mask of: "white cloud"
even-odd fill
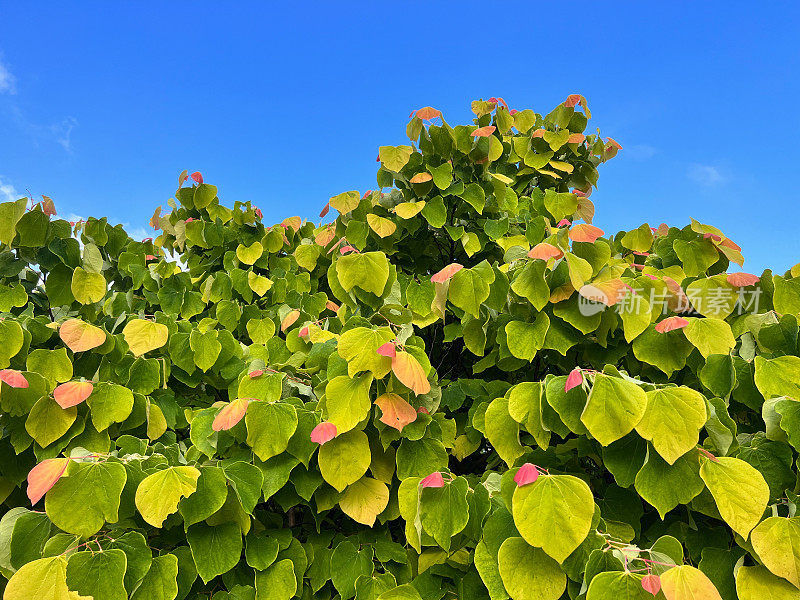
[[[55,138],[57,143],[63,147],[67,152],[71,152],[71,133],[78,123],[74,117],[67,117],[59,124],[50,125],[50,129]]]
[[[16,79],[1,59],[0,61],[0,93],[16,94]]]
[[[726,181],[726,177],[722,174],[718,168],[710,165],[698,164],[697,163],[689,166],[687,173],[688,178],[696,183],[706,186],[711,186],[718,185]]]
[[[17,200],[21,198],[23,194],[19,194],[14,187],[14,186],[7,182],[0,176],[0,199],[4,202]]]

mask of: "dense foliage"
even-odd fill
[[[334,221],[318,226],[296,217],[265,227],[260,210],[248,202],[225,207],[199,173],[182,177],[168,213],[159,208],[151,219],[159,237],[138,242],[103,218],[71,224],[56,217],[52,200],[0,203],[0,499],[0,565],[7,600],[328,599],[387,600],[732,599],[800,599],[800,527],[796,459],[800,446],[799,269],[782,276],[726,273],[742,259],[739,247],[711,225],[643,227],[609,237],[592,224],[597,167],[621,150],[616,141],[584,134],[589,114],[584,98],[572,95],[548,115],[510,110],[500,98],[473,102],[474,125],[450,127],[430,106],[416,111],[406,129],[413,144],[379,148],[378,191],[339,193],[323,209],[339,211]]]

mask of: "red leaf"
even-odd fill
[[[330,202],[328,202],[319,214],[320,218],[324,218],[328,213],[330,209]]]
[[[0,380],[13,388],[28,388],[29,384],[27,380],[21,372],[13,369],[4,369],[0,371]]]
[[[728,283],[736,287],[745,287],[754,285],[760,281],[760,277],[755,275],[741,272],[737,273],[731,273],[727,275],[726,279]]]
[[[475,130],[471,133],[471,136],[476,137],[489,137],[496,130],[496,126],[488,126],[482,127]]]
[[[199,184],[203,184],[203,178],[202,174],[198,171],[191,174],[191,176],[192,180]]]
[[[311,441],[321,445],[335,438],[337,434],[337,428],[333,423],[327,422],[322,422],[313,429],[310,435]]]
[[[434,472],[424,478],[420,481],[420,485],[424,488],[430,487],[433,488],[442,488],[444,485],[444,481],[441,472]]]
[[[420,414],[430,414],[430,412],[426,407],[422,406],[421,406],[417,409],[417,413]]]
[[[569,233],[569,238],[575,242],[584,242],[593,243],[604,234],[603,230],[593,225],[587,224],[579,224],[572,228]]]
[[[43,195],[42,208],[44,213],[49,216],[53,216],[57,215],[54,203],[52,199],[48,197]]]
[[[377,398],[374,402],[381,410],[382,414],[379,420],[388,426],[396,429],[401,432],[405,426],[415,421],[418,414],[411,404],[398,395],[393,393],[385,393]]]
[[[672,316],[665,319],[656,324],[655,330],[660,333],[664,333],[688,326],[689,322],[684,318],[676,316]]]
[[[34,506],[55,484],[65,471],[69,463],[69,458],[54,458],[44,460],[33,468],[29,473],[27,478],[28,484],[26,493]]]
[[[644,590],[655,596],[660,592],[661,586],[660,578],[658,575],[648,574],[642,579],[641,584]]]
[[[741,252],[741,247],[739,246],[731,240],[727,238],[726,238],[721,241],[719,245],[722,246],[730,248],[739,252]]]
[[[185,220],[185,223],[190,223],[194,221],[195,219],[191,217],[190,217]]]
[[[230,402],[221,409],[217,414],[212,424],[212,430],[217,431],[229,430],[235,426],[244,416],[250,401],[245,398],[239,398]]]
[[[257,207],[254,209],[254,213],[256,217],[260,220],[261,219],[263,219],[263,214],[261,210]]]
[[[86,381],[80,381],[76,382],[67,382],[56,387],[53,393],[55,401],[63,410],[80,404],[90,396],[93,390],[93,383]]]
[[[152,260],[156,260],[157,257],[153,255],[146,255],[146,260],[148,261]]]
[[[262,376],[265,372],[261,369],[256,369],[248,373],[249,378],[253,379]]]
[[[705,233],[703,237],[705,238],[703,239],[707,239],[711,238],[713,241],[717,242],[721,242],[722,238],[721,236],[716,234],[710,233]]]
[[[464,268],[463,265],[456,263],[452,263],[439,271],[431,277],[431,281],[435,283],[443,283],[447,281],[452,278],[455,274]]]
[[[305,326],[298,332],[299,337],[305,337],[309,336],[309,326]]]
[[[573,189],[571,193],[579,197],[587,197],[587,195],[584,191],[577,189]]]
[[[357,249],[351,245],[347,245],[340,248],[340,253],[342,254],[346,254],[350,252],[352,252],[359,253]]]
[[[536,466],[530,463],[526,463],[521,466],[515,475],[514,480],[517,484],[518,487],[530,484],[538,480],[539,472]]]
[[[379,355],[392,358],[396,356],[396,347],[394,343],[390,341],[380,346],[376,351]]]
[[[563,256],[563,251],[557,247],[546,242],[541,242],[529,251],[527,255],[530,258],[545,260],[546,261],[552,258],[558,259]]]
[[[442,112],[432,107],[428,106],[417,110],[415,116],[423,120],[430,120],[441,116]]]
[[[565,392],[567,392],[583,383],[583,378],[581,370],[579,367],[577,367],[571,371],[566,380],[565,385]]]
[[[509,112],[510,115],[512,116],[518,113],[519,111],[516,109],[510,109]]]
[[[564,103],[567,108],[573,108],[577,105],[581,104],[582,96],[578,94],[570,94]]]

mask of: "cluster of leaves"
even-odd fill
[[[799,268],[783,275],[728,273],[730,262],[742,264],[741,250],[718,229],[695,222],[684,228],[645,226],[609,237],[592,224],[597,168],[621,149],[614,140],[584,134],[589,114],[585,99],[575,94],[547,115],[509,109],[501,98],[473,102],[474,124],[452,127],[430,106],[413,113],[407,131],[412,144],[379,148],[378,191],[339,193],[322,210],[339,212],[334,221],[318,226],[296,217],[265,227],[260,210],[248,202],[226,208],[200,174],[182,174],[168,213],[158,209],[150,220],[159,237],[138,242],[102,218],[73,224],[57,218],[50,199],[30,207],[25,199],[0,205],[0,500],[0,567],[7,600],[168,600],[194,598],[249,600],[423,600],[794,599],[800,598],[800,525],[796,458],[800,445]]]

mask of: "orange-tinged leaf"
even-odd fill
[[[281,224],[286,227],[292,228],[295,232],[299,230],[302,225],[302,219],[298,215],[293,217],[289,217],[283,220]]]
[[[93,383],[86,381],[77,381],[75,382],[66,382],[56,387],[53,393],[56,403],[63,409],[67,409],[71,407],[76,406],[86,400],[93,391]]]
[[[575,290],[571,283],[567,283],[551,291],[549,301],[554,304],[565,300],[570,298],[575,291]]]
[[[392,359],[392,370],[394,374],[401,383],[413,391],[417,395],[427,394],[432,389],[422,366],[413,355],[404,351],[399,351]]]
[[[188,178],[188,170],[183,170],[180,174],[178,179],[179,183],[179,189]]]
[[[284,332],[296,322],[300,316],[300,311],[296,309],[289,312],[284,318],[281,323],[281,331]]]
[[[579,196],[577,207],[575,213],[576,217],[582,219],[588,223],[592,223],[595,213],[595,207],[593,202],[586,196]],[[577,192],[576,189],[573,193]]]
[[[324,218],[328,213],[330,209],[330,202],[327,202],[319,214],[320,218]]]
[[[608,306],[615,306],[624,295],[627,286],[621,279],[617,278],[606,281],[597,283],[593,283],[582,286],[578,293],[583,297],[596,302],[600,302]]]
[[[739,252],[741,252],[741,247],[737,244],[728,238],[727,238],[720,240],[719,245],[725,247],[730,248]]]
[[[333,311],[334,312],[338,312],[338,311],[340,307],[334,302],[329,300],[328,302],[327,300],[325,307],[329,310]]]
[[[396,346],[394,342],[390,341],[378,347],[376,351],[379,355],[392,358],[396,355]]]
[[[464,268],[463,265],[456,263],[452,263],[442,269],[431,277],[431,281],[435,283],[443,283],[448,280],[452,278],[455,274]]]
[[[689,321],[681,317],[676,316],[672,316],[661,321],[655,326],[655,330],[660,333],[664,333],[689,326]]]
[[[564,103],[566,107],[571,108],[575,107],[575,106],[580,104],[583,99],[583,96],[579,94],[570,94],[567,98]]]
[[[335,227],[329,225],[324,227],[319,230],[315,237],[315,243],[320,246],[327,247],[333,240],[335,236]]]
[[[27,493],[32,505],[35,505],[53,486],[63,474],[67,467],[70,459],[66,458],[54,458],[52,459],[47,459],[36,465],[29,473],[27,478],[28,484],[27,489]]]
[[[212,430],[217,431],[229,430],[234,427],[245,415],[249,402],[248,398],[237,398],[226,405],[218,412],[212,424]]]
[[[254,370],[249,372],[248,375],[250,379],[254,379],[259,377],[263,375],[265,370],[261,369],[256,369]]]
[[[43,195],[42,207],[44,213],[49,216],[53,216],[57,215],[54,203],[52,199],[48,197]]]
[[[583,143],[584,140],[585,142],[586,137],[584,134],[580,133],[574,133],[569,136],[567,143]]]
[[[496,126],[489,126],[481,127],[474,130],[471,134],[471,136],[476,137],[489,137],[496,130]]]
[[[532,138],[542,138],[544,135],[546,131],[545,129],[538,129],[534,131],[533,131],[531,135]]]
[[[68,348],[74,352],[83,352],[97,347],[103,344],[106,340],[106,335],[103,330],[79,319],[69,319],[62,324],[59,330],[59,335],[62,341],[66,344]]]
[[[541,242],[532,248],[527,255],[530,258],[545,260],[546,261],[552,258],[558,259],[563,257],[563,251],[557,247],[546,242]]]
[[[191,175],[192,180],[194,181],[198,184],[203,184],[204,180],[202,175],[199,171],[197,172],[193,172]]]
[[[29,384],[26,378],[20,371],[12,369],[4,369],[0,371],[0,381],[8,385],[13,388],[28,388]]]
[[[315,427],[310,434],[310,438],[312,442],[322,445],[327,442],[335,438],[337,434],[337,429],[334,423],[326,422],[322,422]]]
[[[418,413],[411,404],[397,394],[391,393],[385,393],[377,398],[374,402],[383,412],[379,420],[388,426],[396,429],[401,432],[405,426],[415,421]]]
[[[586,242],[593,243],[600,237],[604,235],[603,230],[591,224],[586,223],[573,226],[569,233],[569,238],[575,242]]]
[[[423,183],[427,182],[432,180],[432,175],[427,172],[422,172],[413,176],[409,181],[414,184]]]
[[[727,275],[726,279],[729,284],[738,287],[745,287],[754,285],[760,281],[760,277],[749,273],[737,272],[739,273],[731,273]]]
[[[441,116],[442,112],[432,107],[428,106],[417,110],[414,116],[423,120],[430,120]]]

